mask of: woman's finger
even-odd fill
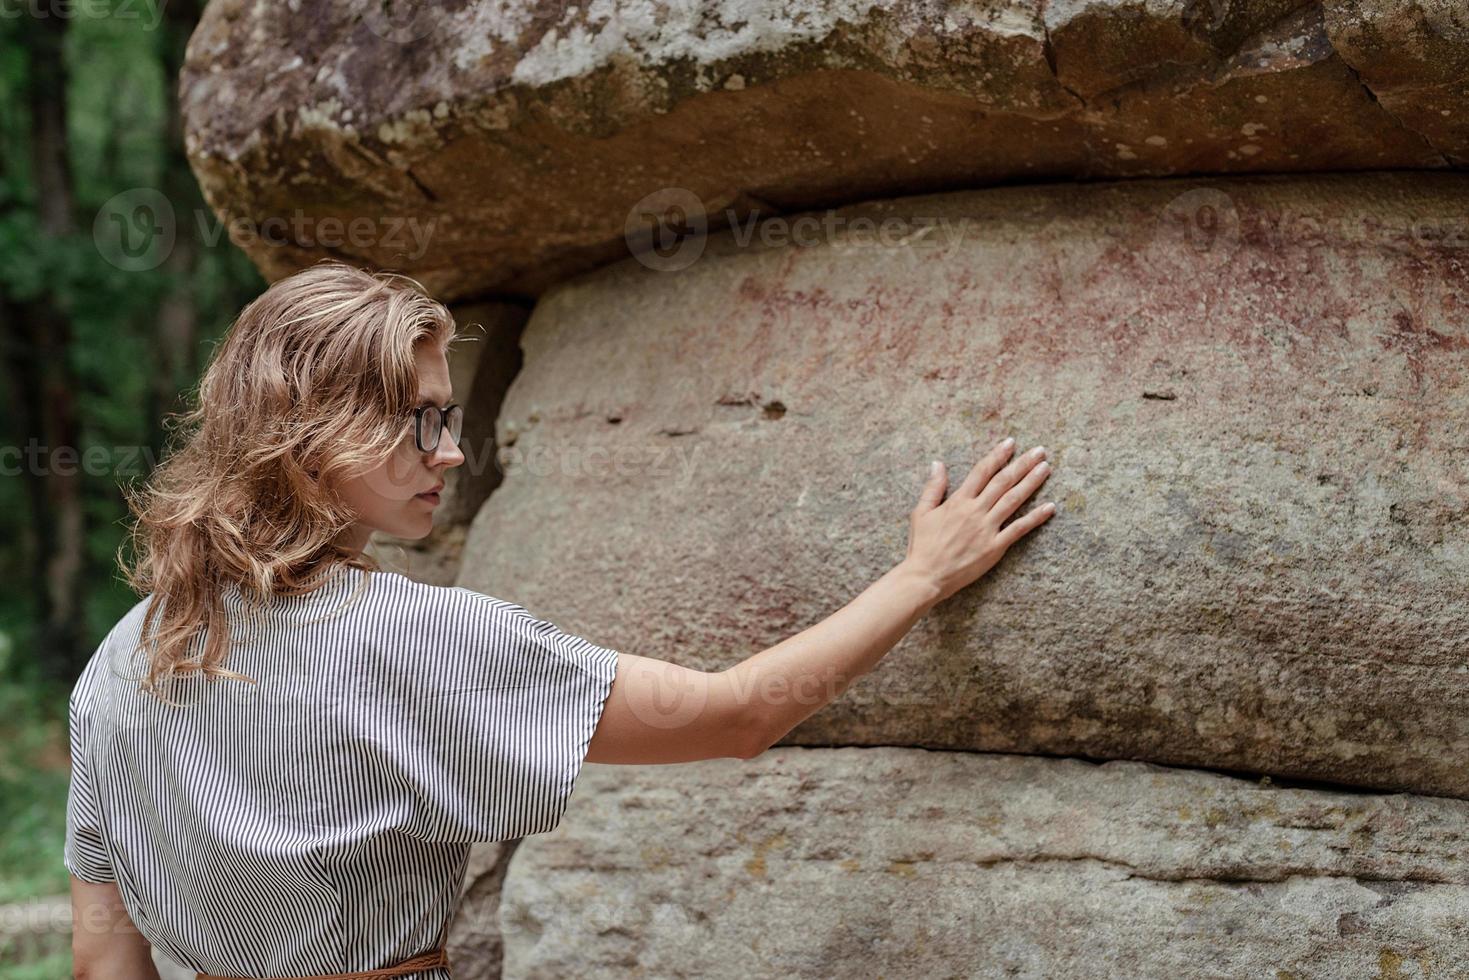
[[[1033,467],[1044,459],[1046,454],[1043,446],[1037,446],[1014,460],[990,480],[979,493],[977,498],[982,510],[989,512],[996,504],[1000,497],[1008,491]]]
[[[1056,512],[1055,502],[1046,502],[1013,521],[998,532],[995,540],[1002,550],[1006,550],[1027,533],[1047,520]]]
[[[1050,464],[1042,459],[1034,465],[1021,481],[1000,497],[989,513],[997,525],[1002,524],[1012,516],[1026,500],[1030,498],[1050,473]]]
[[[977,461],[961,485],[951,496],[972,499],[981,489],[1001,467],[1012,452],[1015,444],[1013,437],[1008,437]]]

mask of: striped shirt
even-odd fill
[[[137,648],[148,597],[133,607],[99,645],[73,690],[70,702],[71,782],[66,816],[65,865],[79,880],[116,883],[134,924],[155,947],[199,973],[256,977],[295,976],[376,969],[434,949],[444,942],[462,887],[471,844],[551,831],[561,820],[616,673],[617,654],[532,616],[523,607],[461,587],[430,586],[391,572],[366,573],[342,564],[308,596],[272,597],[261,614],[250,615],[236,586],[222,595],[232,635],[226,666],[260,682],[181,676],[166,693],[175,708],[138,689],[147,664]],[[414,976],[448,980],[449,972],[437,968]]]

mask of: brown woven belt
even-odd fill
[[[449,963],[445,949],[442,947],[434,951],[420,955],[391,966],[373,970],[293,978],[259,978],[259,980],[376,980],[407,975],[439,967],[449,968]],[[252,980],[249,978],[219,976],[198,973],[195,980]]]

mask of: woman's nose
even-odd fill
[[[456,440],[446,431],[441,434],[438,446],[435,448],[434,459],[435,463],[451,466],[461,465],[465,459]]]

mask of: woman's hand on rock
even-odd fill
[[[1012,544],[1047,520],[1056,511],[1053,501],[1036,507],[1009,524],[1005,524],[1046,479],[1050,470],[1044,447],[1039,446],[1007,463],[1014,446],[1013,439],[1006,439],[977,461],[961,485],[945,498],[948,482],[946,467],[939,461],[913,510],[906,565],[935,584],[942,601],[981,577],[1000,560]]]

